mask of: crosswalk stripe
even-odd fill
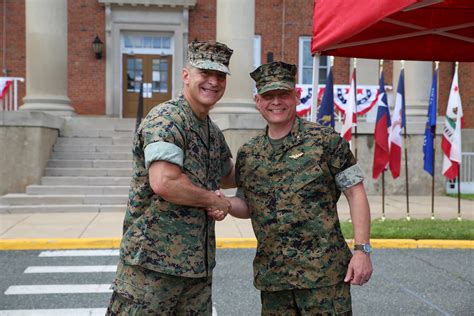
[[[112,272],[116,272],[117,265],[89,265],[85,266],[30,266],[25,269],[24,273],[93,273]]]
[[[67,294],[90,293],[108,293],[113,291],[110,288],[110,284],[59,284],[57,285],[21,285],[11,286],[5,291],[4,295],[16,295],[39,294]]]
[[[106,250],[75,250],[53,251],[42,251],[39,255],[39,257],[67,257],[90,256],[118,256],[119,254],[119,250],[117,249],[110,249]]]
[[[0,316],[61,316],[65,315],[72,316],[101,316],[105,315],[107,308],[78,308],[76,309],[47,309],[25,310],[0,310]]]

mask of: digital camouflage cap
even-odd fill
[[[199,69],[205,69],[218,71],[230,74],[229,68],[229,64],[231,56],[233,52],[229,47],[222,43],[216,42],[202,42],[194,41],[188,45],[188,60],[191,65]]]
[[[279,61],[261,65],[250,74],[251,78],[256,82],[256,86],[258,94],[262,94],[268,91],[280,89],[283,90],[291,90],[295,88],[296,74],[297,70],[296,65],[286,63]]]

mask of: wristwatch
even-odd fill
[[[366,254],[370,254],[372,251],[372,249],[370,243],[366,243],[362,244],[355,244],[354,247],[354,251],[359,250]]]

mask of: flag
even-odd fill
[[[395,106],[392,118],[392,122],[391,129],[389,137],[389,143],[390,149],[389,160],[390,170],[394,179],[400,175],[401,163],[401,154],[403,145],[402,134],[402,130],[405,126],[406,121],[405,118],[405,106],[404,83],[404,69],[401,69],[397,90]]]
[[[341,130],[341,136],[350,142],[352,138],[352,128],[355,116],[355,110],[356,106],[355,93],[356,89],[355,84],[355,75],[356,69],[354,68],[352,75],[352,77],[348,96],[347,105],[345,109],[344,121]]]
[[[373,178],[377,179],[380,174],[385,170],[389,163],[389,144],[388,140],[389,134],[389,129],[391,125],[390,114],[388,107],[387,97],[385,92],[384,81],[384,76],[382,72],[380,79],[379,92],[377,110],[377,115],[374,134],[374,139],[375,145],[374,149],[373,172]]]
[[[462,107],[458,83],[458,69],[456,68],[451,87],[445,118],[445,123],[443,131],[442,143],[443,157],[443,163],[442,174],[451,180],[458,176],[459,169],[459,165],[461,162],[461,128],[463,128],[464,122]]]
[[[13,81],[10,79],[3,77],[5,78],[0,78],[0,101],[4,97],[11,85]]]
[[[321,104],[319,110],[317,114],[317,121],[321,124],[325,126],[330,126],[334,128],[335,124],[334,117],[334,100],[333,85],[333,81],[332,68],[331,68],[327,77],[325,87],[324,93]]]
[[[427,121],[424,136],[423,152],[424,154],[424,170],[432,176],[434,175],[433,167],[434,157],[434,144],[435,132],[437,116],[437,81],[438,69],[436,69],[433,75],[432,84],[430,94],[429,104],[427,116]]]

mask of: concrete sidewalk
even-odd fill
[[[31,249],[35,244],[39,248],[48,246],[40,246],[50,240],[51,247],[55,243],[58,247],[67,240],[69,245],[75,245],[82,249],[86,246],[99,247],[117,246],[121,236],[122,224],[124,212],[86,212],[64,213],[53,212],[45,213],[0,214],[0,249]],[[250,246],[255,244],[253,231],[249,220],[238,219],[228,216],[225,220],[216,224],[216,235],[218,239],[218,246],[225,242],[228,246],[230,241]],[[458,215],[457,206],[457,199],[443,196],[435,196],[435,219],[456,219]],[[401,219],[407,216],[405,196],[385,196],[385,215],[387,219]],[[412,219],[431,218],[431,196],[410,196],[410,215]],[[371,209],[372,219],[382,218],[382,196],[368,196]],[[474,220],[474,201],[461,200],[461,217],[466,220]],[[345,197],[341,197],[338,207],[339,216],[342,221],[350,219],[349,210]],[[462,246],[471,245],[469,248],[474,247],[474,241],[469,241]],[[407,245],[412,244],[405,241],[403,244]]]

